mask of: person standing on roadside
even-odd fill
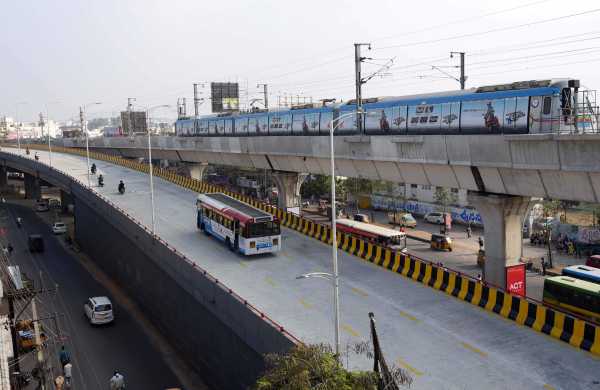
[[[472,234],[472,232],[471,223],[469,222],[466,229],[467,238],[471,238]]]
[[[545,276],[546,274],[546,263],[543,256],[542,258],[541,256],[541,263],[542,271],[542,275]]]

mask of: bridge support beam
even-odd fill
[[[285,210],[292,209],[291,211],[297,210],[298,214],[301,203],[300,189],[302,184],[308,175],[307,173],[301,173],[278,171],[272,171],[272,178],[275,183],[278,190],[278,207]]]
[[[187,166],[188,172],[190,177],[197,180],[203,180],[204,174],[207,168],[208,168],[208,164],[204,163],[199,163],[201,164],[188,164]]]
[[[75,203],[74,198],[71,194],[62,190],[60,192],[61,208],[63,212],[67,212],[70,204],[74,204]]]
[[[41,198],[41,188],[40,179],[37,177],[29,174],[25,174],[24,177],[25,199],[32,199],[36,200]]]
[[[0,166],[0,190],[6,190],[8,187],[8,171],[6,167],[7,166]]]
[[[484,232],[485,263],[483,273],[483,278],[487,282],[503,288],[506,288],[506,280],[505,267],[518,264],[522,253],[522,231],[523,221],[528,209],[530,198],[518,196],[469,192],[468,197],[469,203],[473,205],[482,217]]]

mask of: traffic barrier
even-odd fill
[[[512,295],[495,287],[488,286],[470,277],[404,253],[396,252],[346,234],[342,232],[336,232],[339,249],[430,287],[491,312],[584,350],[600,356],[600,326],[588,322],[519,296]],[[270,213],[279,219],[282,225],[325,243],[331,245],[333,241],[331,227],[315,222],[241,194],[235,193],[214,185],[191,178],[185,177],[163,169],[156,169],[155,175],[173,183],[200,193],[213,192],[223,192],[230,196]],[[148,166],[118,156],[95,153],[94,158],[148,173]],[[84,155],[82,150],[60,147],[53,147],[54,152]],[[47,145],[29,145],[29,149],[48,150]]]

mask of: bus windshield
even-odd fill
[[[280,227],[278,223],[271,221],[264,222],[254,223],[247,225],[244,236],[247,238],[251,238],[258,237],[280,235]]]

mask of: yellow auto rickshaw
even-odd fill
[[[431,237],[430,245],[431,249],[452,251],[452,242],[451,238],[445,235],[441,234],[432,234]]]

